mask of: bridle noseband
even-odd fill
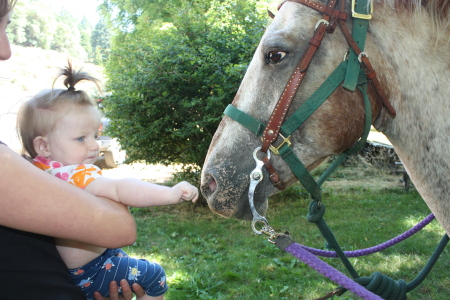
[[[377,104],[380,108],[377,113],[381,114],[381,106],[394,118],[396,114],[383,92],[375,71],[370,63],[368,55],[363,51],[369,22],[372,16],[373,4],[367,0],[360,0],[356,3],[352,1],[353,35],[349,31],[346,24],[348,15],[345,11],[345,1],[340,1],[339,9],[335,8],[338,0],[329,0],[327,5],[308,0],[285,0],[278,9],[286,2],[295,2],[306,6],[323,14],[322,18],[316,25],[316,29],[306,49],[283,91],[266,126],[233,106],[229,105],[224,113],[240,123],[262,138],[261,151],[265,153],[269,150],[281,156],[289,165],[291,169],[299,180],[311,193],[314,199],[314,194],[321,194],[311,181],[315,181],[291,149],[290,135],[317,109],[340,84],[347,90],[352,91],[364,89],[363,96],[367,97],[366,87],[367,82],[371,82],[377,95]],[[322,85],[290,118],[286,120],[287,113],[308,69],[308,68],[326,33],[333,33],[338,24],[350,47],[349,54],[346,61],[342,62],[338,67]],[[275,187],[281,190],[285,188],[285,185],[267,157],[262,159]],[[371,124],[368,120],[368,109],[371,115],[370,103],[365,101],[366,113],[366,122],[363,137],[368,134]],[[273,145],[281,136],[282,142],[277,146]],[[350,150],[355,153],[354,145]],[[312,193],[307,185],[312,186]],[[369,14],[367,8],[371,8]],[[360,139],[359,144],[363,144]]]

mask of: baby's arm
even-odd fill
[[[190,201],[195,202],[198,197],[198,189],[187,182],[183,181],[172,187],[163,186],[131,178],[115,179],[100,177],[89,184],[85,189],[88,192],[98,197],[105,197],[122,203],[129,206],[136,207],[163,206],[164,205],[177,204],[186,201]]]

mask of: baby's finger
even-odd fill
[[[192,202],[196,202],[198,199],[198,191],[197,189],[192,198]]]

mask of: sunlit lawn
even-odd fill
[[[131,254],[158,262],[165,267],[170,287],[165,299],[314,299],[322,296],[336,288],[335,284],[289,254],[268,243],[264,237],[254,235],[248,222],[225,219],[212,213],[207,207],[193,206],[187,203],[178,206],[144,209],[133,209],[139,228],[139,237],[136,245],[124,249]],[[399,182],[400,176],[381,171],[366,164],[354,164],[351,168],[342,168],[323,186],[324,202],[327,207],[325,219],[334,232],[344,250],[352,250],[374,246],[396,236],[408,229],[431,213],[415,190],[405,191]],[[424,265],[444,233],[437,222],[433,221],[429,226],[408,240],[383,252],[366,257],[350,259],[361,276],[367,276],[377,271],[395,279],[403,279],[408,283],[415,277]],[[324,241],[315,225],[305,220],[309,198],[303,189],[298,185],[270,199],[270,209],[266,217],[274,228],[289,231],[296,242],[317,248],[324,248]],[[408,299],[449,299],[450,285],[450,256],[446,249],[438,263],[429,276],[419,288],[408,294]],[[337,259],[323,259],[328,263],[346,274],[345,270]],[[334,299],[360,299],[349,292]]]

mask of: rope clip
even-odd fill
[[[260,232],[265,235],[269,236],[268,241],[269,242],[273,244],[277,244],[275,240],[279,238],[281,236],[289,236],[289,232],[280,233],[275,231],[272,227],[268,226],[266,228],[266,226],[262,228]]]

